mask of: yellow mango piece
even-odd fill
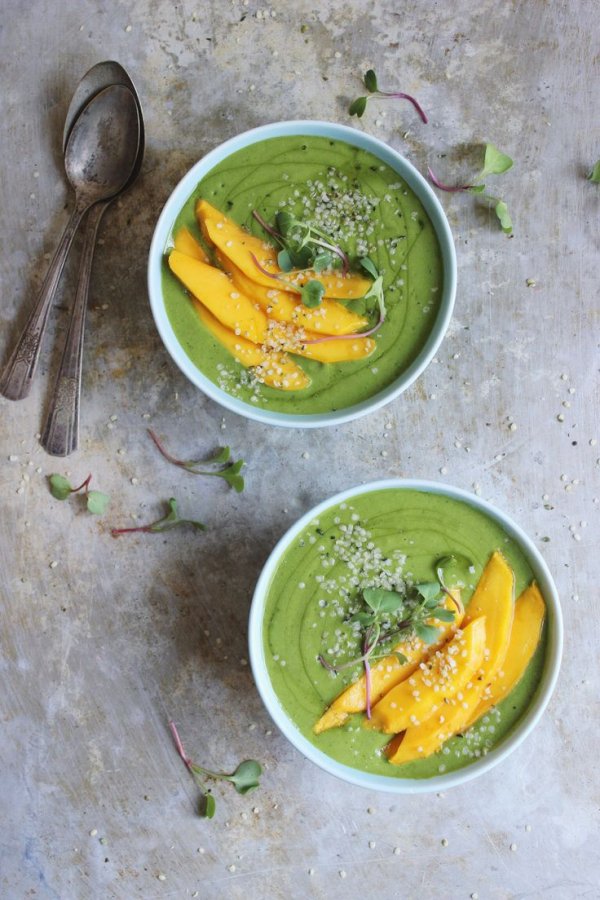
[[[533,583],[516,600],[513,625],[507,654],[503,665],[490,686],[484,689],[483,696],[464,727],[469,727],[493,706],[502,701],[519,682],[531,660],[538,644],[545,615],[545,603],[537,584]]]
[[[514,598],[515,584],[514,573],[500,552],[494,551],[483,571],[476,588],[466,610],[465,620],[466,624],[481,616],[486,617],[486,629],[488,633],[488,640],[486,648],[486,656],[491,662],[486,674],[488,683],[493,679],[504,663],[509,643],[514,614]]]
[[[486,638],[483,661],[471,680],[433,716],[423,723],[407,729],[404,735],[393,740],[386,751],[389,761],[398,765],[413,759],[426,757],[435,752],[453,735],[466,729],[487,688],[505,663],[511,639],[514,610],[514,574],[500,553],[495,552],[487,563],[467,610],[464,622],[477,621],[473,615],[484,615],[486,623]]]
[[[186,255],[190,256],[207,264],[210,264],[210,260],[205,250],[187,227],[181,227],[174,236],[174,249]]]
[[[277,263],[277,248],[247,232],[230,219],[210,205],[207,201],[200,199],[196,206],[196,213],[204,238],[225,255],[248,277],[254,281],[269,288],[275,286],[280,287],[280,283],[261,272],[252,257],[254,255],[263,269],[275,275],[283,275],[289,282],[300,286],[311,280],[317,280],[324,285],[326,298],[355,299],[365,296],[372,283],[366,278],[355,274],[344,276],[340,273],[317,273],[310,271],[282,272]]]
[[[208,311],[200,302],[196,300],[195,307],[200,318],[204,325],[214,336],[244,367],[253,367],[260,382],[275,388],[283,390],[300,390],[310,385],[310,380],[304,371],[285,354],[275,353],[266,353],[257,345],[236,335]]]
[[[429,646],[414,635],[411,639],[400,642],[393,649],[394,653],[401,653],[406,659],[405,663],[400,662],[397,656],[392,654],[381,659],[371,665],[371,701],[374,706],[386,692],[413,674],[420,664],[443,645],[456,631],[461,625],[464,617],[464,609],[460,597],[460,590],[452,591],[453,599],[446,596],[442,606],[455,613],[454,622],[441,622],[436,619],[430,619],[427,624],[437,627],[440,632],[439,640]],[[354,713],[363,712],[366,708],[366,680],[363,674],[335,699],[314,727],[314,733],[318,734],[331,728],[343,725],[349,716]]]
[[[310,309],[298,300],[298,295],[277,288],[277,282],[273,282],[269,287],[257,283],[247,276],[223,254],[217,251],[216,256],[219,263],[230,276],[234,285],[252,299],[259,303],[262,308],[272,319],[322,334],[331,335],[355,334],[368,326],[368,319],[353,312],[337,301],[324,299],[318,308]]]
[[[371,720],[365,721],[365,726],[391,734],[403,731],[411,725],[419,725],[431,717],[472,680],[483,659],[486,637],[486,623],[484,617],[480,617],[456,632],[455,636],[429,658],[421,663],[413,674],[386,693],[373,709]]]
[[[291,326],[269,320],[266,344],[274,348],[324,363],[336,363],[362,359],[369,356],[376,347],[376,342],[370,338],[336,339],[313,344],[309,343],[310,340],[319,337],[313,333],[295,329]]]
[[[173,250],[168,257],[168,263],[171,270],[191,293],[196,298],[224,325],[238,335],[256,343],[262,343],[267,333],[267,317],[261,309],[257,309],[246,296],[235,290],[228,276],[219,269],[187,255],[177,250]]]

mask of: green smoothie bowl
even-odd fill
[[[194,165],[173,191],[158,220],[150,248],[148,276],[150,302],[157,328],[171,357],[188,379],[219,404],[246,417],[274,425],[309,427],[340,424],[383,406],[404,391],[427,366],[441,343],[451,316],[456,290],[456,261],[452,236],[442,208],[426,181],[408,161],[381,141],[352,128],[319,121],[294,121],[262,126],[228,140]]]
[[[516,748],[536,725],[555,687],[562,651],[562,619],[556,588],[544,561],[526,534],[503,513],[482,500],[453,487],[424,481],[386,480],[364,485],[334,496],[307,513],[281,539],[270,556],[257,583],[250,613],[249,646],[253,676],[266,708],[281,731],[303,755],[329,773],[359,786],[396,793],[420,793],[454,786],[486,772]]]

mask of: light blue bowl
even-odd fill
[[[329,773],[358,786],[398,794],[415,794],[441,790],[464,783],[488,771],[516,749],[536,725],[549,701],[557,680],[562,653],[563,635],[562,615],[557,591],[551,575],[541,555],[529,537],[505,514],[487,502],[458,488],[427,481],[391,479],[373,482],[342,492],[313,508],[288,530],[277,544],[266,562],[255,589],[249,618],[249,653],[254,679],[263,702],[274,722],[291,743],[308,759]],[[515,541],[525,556],[546,602],[548,633],[543,673],[536,692],[527,710],[507,736],[485,756],[480,757],[459,770],[423,779],[405,779],[362,772],[335,760],[321,751],[302,734],[283,708],[272,686],[266,665],[263,635],[263,620],[268,589],[282,558],[291,544],[311,521],[332,507],[366,493],[386,489],[406,489],[434,493],[467,503],[499,524],[508,536]]]
[[[209,153],[193,166],[172,192],[158,220],[150,247],[148,270],[148,285],[151,308],[157,328],[165,346],[175,363],[189,380],[220,405],[243,416],[272,425],[306,428],[340,424],[355,419],[388,403],[409,387],[427,366],[439,348],[450,321],[456,293],[456,259],[452,235],[442,207],[427,182],[407,160],[380,140],[349,127],[325,122],[300,120],[261,126],[230,139]],[[348,143],[371,152],[399,174],[420,199],[435,229],[441,250],[443,265],[443,288],[439,312],[425,345],[410,366],[384,390],[360,403],[334,412],[303,415],[282,413],[259,408],[233,397],[218,387],[197,368],[184,351],[172,327],[166,311],[162,290],[162,271],[164,255],[176,218],[202,178],[229,155],[247,146],[271,138],[296,135],[319,136]]]

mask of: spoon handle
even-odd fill
[[[28,395],[33,379],[50,308],[52,304],[63,268],[76,231],[89,204],[82,201],[78,201],[64,231],[43,283],[35,304],[24,329],[0,377],[0,394],[11,400],[23,399]]]
[[[67,335],[57,379],[51,396],[49,409],[42,433],[41,443],[48,454],[55,456],[66,456],[77,449],[78,443],[80,396],[85,323],[91,273],[98,229],[104,212],[110,201],[104,201],[96,204],[90,211],[86,224],[77,288]]]

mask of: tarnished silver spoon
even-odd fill
[[[85,75],[75,93],[66,117],[64,137],[65,143],[81,109],[76,103],[85,104],[96,91],[103,78],[112,79],[112,83],[119,83],[129,88],[135,98],[138,109],[139,123],[139,139],[137,155],[130,177],[118,195],[95,204],[88,214],[76,293],[64,349],[58,374],[50,400],[46,419],[42,432],[41,444],[50,455],[66,456],[78,448],[79,416],[85,323],[92,264],[98,230],[103,214],[113,200],[130,187],[137,177],[142,164],[145,146],[145,135],[141,105],[133,83],[121,65],[110,60],[96,65]]]
[[[75,207],[64,232],[26,326],[0,378],[0,392],[9,399],[17,400],[25,397],[29,392],[37,363],[43,334],[52,302],[71,243],[84,214],[97,202],[111,198],[121,190],[129,179],[137,158],[139,142],[139,113],[135,97],[129,89],[122,85],[114,85],[99,92],[84,109],[74,125],[68,140],[65,152],[65,168],[68,179],[75,191]]]

